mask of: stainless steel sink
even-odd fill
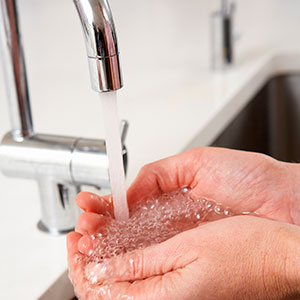
[[[212,144],[212,146],[223,147],[264,153],[282,161],[295,162],[300,162],[300,74],[298,75],[288,75],[275,77],[270,80],[266,84],[219,136]]]

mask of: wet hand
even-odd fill
[[[80,237],[78,233],[72,233],[68,238],[70,271],[75,278],[78,287],[77,292],[81,299],[109,299],[160,300],[233,299],[290,299],[299,295],[299,273],[300,235],[299,228],[295,226],[254,217],[246,216],[238,216],[204,224],[194,229],[181,233],[162,243],[140,250],[136,250],[125,255],[113,258],[101,265],[90,265],[87,270],[78,263],[78,257],[82,256],[77,247]],[[86,271],[93,274],[93,281],[86,290],[77,282],[86,280]]]
[[[299,185],[300,179],[300,171],[299,164],[292,164],[281,162],[262,154],[240,151],[218,148],[199,148],[152,163],[143,167],[128,191],[128,197],[132,206],[139,199],[149,195],[157,196],[163,192],[169,192],[186,186],[190,187],[194,200],[205,197],[241,212],[256,212],[262,216],[275,220],[300,225],[300,189]]]
[[[128,202],[130,209],[134,211],[136,202],[143,198],[156,197],[163,193],[173,191],[186,186],[190,187],[192,195],[195,199],[206,197],[233,208],[237,211],[256,211],[262,216],[281,221],[298,224],[300,220],[296,197],[298,193],[297,186],[298,176],[295,165],[282,163],[263,155],[223,149],[205,148],[200,148],[182,154],[153,163],[144,167],[133,184],[128,191]],[[73,252],[69,250],[69,261],[71,278],[77,282],[86,282],[84,266],[74,263],[73,256],[88,254],[92,246],[89,242],[89,238],[80,234],[92,234],[99,231],[110,219],[113,209],[110,197],[101,198],[89,193],[81,193],[77,198],[77,203],[85,212],[79,219],[77,227],[78,233],[73,233],[69,238],[69,249],[73,249]],[[84,284],[76,284],[83,294],[106,292],[101,285],[87,289],[83,289]],[[131,280],[121,282],[118,286],[131,286]],[[160,249],[160,245],[148,248],[151,249]],[[168,244],[169,240],[161,245]],[[186,235],[186,232],[178,236]],[[204,226],[212,226],[208,224]]]
[[[185,187],[190,187],[193,199],[208,198],[241,212],[256,212],[265,217],[294,224],[300,225],[300,184],[300,169],[299,164],[292,164],[281,162],[262,154],[211,147],[207,148],[199,148],[149,164],[143,167],[127,192],[129,208],[133,211],[135,203],[143,198],[156,197],[163,193],[173,191]],[[77,198],[77,204],[85,211],[108,215],[112,215],[112,202],[109,196],[103,199],[89,193],[80,193]]]

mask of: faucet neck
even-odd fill
[[[33,136],[34,134],[33,124],[30,103],[29,92],[27,80],[23,47],[20,33],[17,9],[16,0],[0,0],[0,49],[6,83],[8,96],[12,133],[13,137],[17,140]]]

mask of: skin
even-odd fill
[[[200,148],[147,165],[140,172],[137,178],[128,191],[128,204],[132,211],[137,200],[145,198],[150,195],[155,196],[187,186],[191,188],[193,198],[207,197],[240,211],[256,211],[262,218],[251,216],[237,216],[204,224],[194,229],[182,233],[160,244],[141,250],[134,251],[122,257],[113,258],[106,266],[105,272],[98,274],[98,284],[86,287],[85,266],[77,259],[88,253],[91,247],[91,241],[88,235],[97,233],[110,222],[112,214],[112,203],[109,197],[101,198],[89,193],[80,193],[77,198],[77,204],[85,211],[79,218],[76,232],[68,235],[68,257],[70,273],[78,295],[81,299],[125,299],[145,299],[150,300],[163,299],[193,300],[200,299],[296,299],[300,297],[300,228],[296,225],[300,225],[299,177],[300,171],[298,165],[283,163],[264,155],[224,149],[208,148]],[[106,286],[109,278],[110,284]]]

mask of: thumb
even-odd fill
[[[92,263],[86,266],[86,278],[93,284],[98,284],[112,282],[132,281],[144,279],[154,276],[162,275],[180,268],[184,267],[198,258],[198,254],[197,247],[193,246],[193,241],[191,236],[186,232],[178,235],[162,243],[151,246],[144,249],[139,249],[107,260],[102,263]]]
[[[195,178],[196,172],[200,167],[199,156],[202,155],[203,150],[199,149],[192,150],[173,156],[145,165],[138,174],[137,177],[129,188],[127,194],[129,204],[135,203],[146,196],[155,197],[163,193],[171,192],[186,186],[191,186]]]

